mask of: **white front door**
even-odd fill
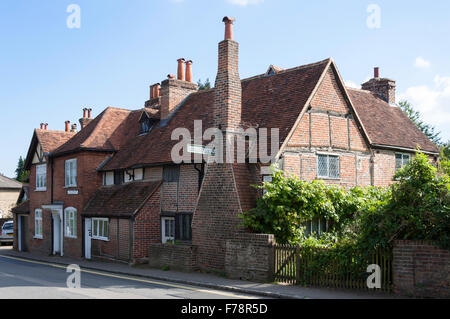
[[[174,241],[175,237],[175,218],[171,217],[163,217],[161,220],[161,224],[162,230],[161,228],[162,239],[162,243],[165,243],[169,241]]]
[[[86,218],[85,221],[85,258],[87,259],[91,259],[91,248],[92,228],[92,221],[90,218]]]
[[[58,211],[52,211],[53,227],[53,253],[54,255],[59,254],[63,257],[63,251],[62,244],[63,236],[62,232],[63,230],[61,216],[62,218],[62,213]]]

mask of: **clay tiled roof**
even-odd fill
[[[291,69],[283,70],[272,76],[260,75],[242,81],[242,121],[244,127],[260,127],[267,128],[270,134],[270,128],[280,128],[280,145],[288,135],[330,60],[325,60],[317,63]],[[213,127],[213,115],[214,89],[209,89],[191,94],[174,112],[165,125],[154,127],[147,135],[130,138],[120,151],[104,166],[102,170],[107,170],[131,167],[137,165],[167,163],[171,162],[171,148],[179,141],[171,141],[172,131],[176,128],[188,128],[193,137],[194,120],[202,120],[203,130]]]
[[[83,212],[84,216],[127,217],[130,217],[137,213],[142,206],[159,187],[162,181],[151,182],[137,182],[100,188],[90,199]]]
[[[413,150],[420,146],[421,150],[434,153],[440,153],[435,144],[430,141],[404,113],[399,107],[391,106],[372,92],[351,88],[347,88],[350,98],[363,125],[367,132],[369,138],[372,145],[377,145],[404,148]]]
[[[29,206],[30,202],[29,200],[26,200],[12,209],[12,212],[16,214],[29,214],[30,210]]]
[[[79,150],[83,150],[114,151],[119,150],[121,146],[127,139],[129,134],[136,135],[138,134],[139,125],[137,125],[138,119],[143,111],[132,111],[118,108],[108,107],[85,127],[66,143],[62,145],[51,154],[55,156]],[[133,125],[129,124],[136,123]]]
[[[42,147],[44,153],[48,153],[52,152],[59,147],[65,143],[76,134],[72,132],[45,130],[36,129],[35,132],[38,140]]]

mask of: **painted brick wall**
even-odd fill
[[[226,243],[225,269],[227,277],[234,279],[246,280],[262,282],[272,282],[274,273],[274,257],[273,244],[275,243],[273,235],[244,233],[246,234],[237,234],[235,237],[227,240]]]
[[[440,249],[428,243],[419,241],[396,241],[393,253],[393,279],[396,292],[403,295],[411,295],[419,297],[427,297],[450,298],[450,251],[446,250]]]

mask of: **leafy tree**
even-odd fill
[[[440,167],[443,173],[448,175],[449,177],[450,175],[450,141],[447,142],[441,145],[440,150]]]
[[[435,127],[425,123],[421,118],[421,115],[419,111],[414,110],[414,109],[410,104],[408,101],[402,101],[398,104],[403,111],[420,130],[432,141],[436,144],[440,143],[441,138],[439,137],[440,133],[441,132],[437,131]]]
[[[201,82],[201,79],[199,79],[198,83],[197,83],[199,91],[200,90],[204,90],[209,89],[211,88],[211,84],[209,79],[208,77],[204,83]]]
[[[29,173],[29,172],[25,170],[24,165],[25,163],[21,155],[20,157],[17,166],[16,170],[15,171],[16,175],[15,179],[18,181],[23,183],[24,182],[28,179]]]
[[[403,169],[398,171],[395,178],[398,182],[391,186],[392,198],[382,205],[371,207],[360,216],[360,244],[369,248],[391,246],[394,240],[427,240],[435,243],[443,248],[450,248],[450,179],[448,175],[439,176],[436,169],[430,162],[427,156],[419,152]]]
[[[349,229],[356,213],[365,207],[383,198],[385,194],[381,189],[372,187],[362,188],[357,187],[348,191],[340,187],[326,184],[322,181],[315,181],[309,182],[301,180],[294,176],[286,177],[282,170],[274,171],[272,182],[265,183],[258,188],[265,189],[265,194],[258,199],[256,208],[242,214],[243,225],[256,232],[274,234],[276,241],[280,243],[296,244],[306,239],[304,223],[315,218],[325,218],[331,226],[326,236],[330,239],[342,237]]]

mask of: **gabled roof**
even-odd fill
[[[118,150],[122,144],[127,138],[129,134],[137,134],[136,128],[139,125],[128,125],[134,121],[138,122],[138,118],[141,113],[140,111],[134,111],[118,108],[108,107],[100,114],[68,141],[52,152],[52,156],[56,156],[66,154],[72,152],[84,150],[88,150],[105,151],[109,152]]]
[[[274,76],[259,75],[242,81],[242,122],[244,127],[263,127],[268,129],[270,144],[270,128],[279,128],[280,138],[280,144],[284,141],[299,115],[330,60],[328,59],[317,63],[280,71]],[[104,166],[102,170],[108,170],[126,168],[141,165],[168,163],[172,162],[171,155],[171,150],[178,141],[171,141],[172,131],[177,128],[188,128],[193,138],[194,126],[194,120],[201,120],[203,131],[213,126],[214,88],[193,93],[186,98],[181,106],[177,108],[166,123],[155,127],[147,135],[130,138],[118,153]]]
[[[137,213],[151,196],[159,187],[161,185],[161,181],[146,182],[137,182],[111,186],[103,187],[97,190],[95,194],[93,195],[84,209],[82,214],[85,216],[93,216],[130,217]]]
[[[416,126],[399,107],[395,107],[390,105],[375,94],[369,91],[352,88],[346,88],[351,100],[368,134],[372,146],[404,148],[414,150],[419,146],[422,151],[439,154],[439,150],[435,144],[429,140],[427,136],[422,132]]]
[[[0,175],[0,189],[22,189],[22,183],[19,182],[15,180],[2,175]]]
[[[33,136],[31,142],[24,165],[25,169],[30,169],[36,149],[37,145],[40,144],[42,148],[44,155],[52,152],[59,147],[69,140],[76,134],[71,132],[48,130],[34,129]]]

